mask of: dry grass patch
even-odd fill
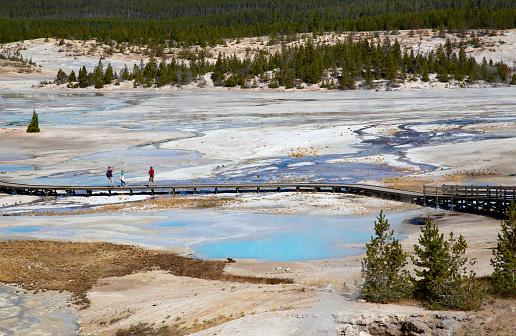
[[[163,251],[152,251],[129,245],[123,245],[101,242],[68,242],[25,240],[0,242],[0,282],[18,285],[25,289],[34,291],[45,290],[67,291],[72,293],[72,300],[76,303],[87,307],[89,303],[86,294],[101,278],[122,276],[134,273],[155,270],[162,270],[178,276],[183,276],[204,279],[268,284],[293,283],[293,279],[270,278],[232,275],[224,272],[226,262],[220,261],[206,261],[198,259],[184,257]]]
[[[501,336],[516,335],[516,330],[514,327],[516,324],[516,299],[497,299],[483,306],[479,312],[476,312],[477,318],[471,319],[458,331],[453,335],[462,336],[480,336],[499,335]]]
[[[474,176],[486,176],[495,175],[495,172],[488,169],[474,169],[472,170],[454,170],[454,173],[447,175],[431,177],[433,176],[409,176],[401,175],[379,179],[385,186],[397,189],[423,192],[423,186],[440,186],[443,184],[464,184],[465,179]]]
[[[0,59],[0,73],[7,73],[11,72],[24,73],[41,72],[41,70],[35,66],[26,62],[17,61],[5,59]]]
[[[386,186],[396,189],[422,192],[424,186],[439,186],[446,183],[462,184],[464,180],[469,175],[463,174],[458,174],[454,175],[439,177],[417,176],[408,176],[402,175],[391,177],[387,177],[378,180]]]
[[[299,147],[290,149],[288,153],[289,158],[290,157],[296,158],[309,157],[313,157],[317,156],[320,150],[318,147],[311,145],[313,146],[307,147],[309,148],[303,147]]]

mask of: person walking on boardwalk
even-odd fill
[[[121,169],[120,178],[120,186],[122,186],[126,185],[125,180],[125,173],[123,169]]]
[[[113,186],[113,171],[112,167],[108,167],[108,169],[106,173],[106,177],[108,178],[108,186],[114,187]]]
[[[148,172],[149,176],[149,180],[148,185],[150,188],[151,183],[154,183],[155,187],[156,185],[156,184],[154,180],[154,175],[155,173],[152,166],[151,166]]]

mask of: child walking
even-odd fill
[[[125,174],[123,169],[121,169],[120,178],[120,186],[122,186],[126,185],[125,180]]]

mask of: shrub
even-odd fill
[[[26,132],[31,133],[35,133],[40,132],[38,116],[34,109],[33,111],[33,115],[30,124],[29,124]]]
[[[415,254],[419,259],[411,257],[415,266],[423,268],[415,270],[417,276],[422,278],[416,282],[416,296],[426,303],[427,308],[437,309],[477,310],[481,307],[484,291],[475,279],[475,273],[471,271],[468,277],[465,266],[468,260],[464,255],[467,244],[462,234],[456,239],[452,231],[447,242],[429,217],[425,222],[425,226],[421,230],[422,234],[419,239],[420,246],[414,245]]]
[[[68,81],[68,77],[64,71],[60,68],[58,71],[56,78],[54,82],[57,84],[63,84],[67,82]]]
[[[396,302],[403,298],[411,295],[412,291],[412,286],[410,277],[408,271],[402,269],[407,263],[407,254],[403,251],[400,243],[394,236],[394,230],[389,231],[390,226],[382,211],[375,222],[375,237],[371,237],[371,242],[366,244],[367,251],[366,257],[362,263],[362,273],[364,277],[364,282],[362,285],[361,296],[368,301],[381,303]]]
[[[492,275],[492,288],[495,293],[503,297],[516,297],[516,206],[513,200],[505,213],[508,218],[501,222],[501,233],[498,234],[498,240],[497,247],[493,249],[493,257],[491,260],[491,264],[494,268]]]
[[[279,84],[277,80],[273,80],[269,83],[268,87],[271,88],[279,88]]]

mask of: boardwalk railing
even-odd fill
[[[503,217],[504,214],[511,201],[516,201],[516,186],[474,186],[452,185],[443,185],[438,187],[425,186],[423,189],[423,205],[464,212],[475,213],[497,217]]]
[[[203,193],[244,192],[284,192],[293,191],[347,193],[394,200],[450,210],[481,214],[496,217],[502,217],[511,201],[516,201],[516,186],[462,186],[458,185],[424,186],[423,193],[376,186],[357,184],[325,183],[292,182],[234,183],[189,183],[151,186],[143,185],[128,185],[121,187],[62,185],[34,185],[8,181],[0,181],[0,192],[12,194],[24,194],[48,196],[69,195],[83,195],[88,196],[122,194],[147,193],[153,194],[158,193],[174,194],[178,193],[189,194]]]
[[[195,193],[248,192],[284,192],[288,191],[329,192],[347,193],[395,200],[413,203],[421,203],[423,199],[423,194],[419,192],[414,192],[369,185],[353,184],[327,183],[287,182],[275,182],[253,183],[244,182],[236,183],[191,183],[150,186],[144,185],[126,185],[122,187],[54,185],[36,185],[7,181],[0,181],[0,192],[48,196],[67,195],[83,195],[87,196],[100,195],[146,193],[154,194],[157,193],[168,193],[172,194],[181,193]]]

